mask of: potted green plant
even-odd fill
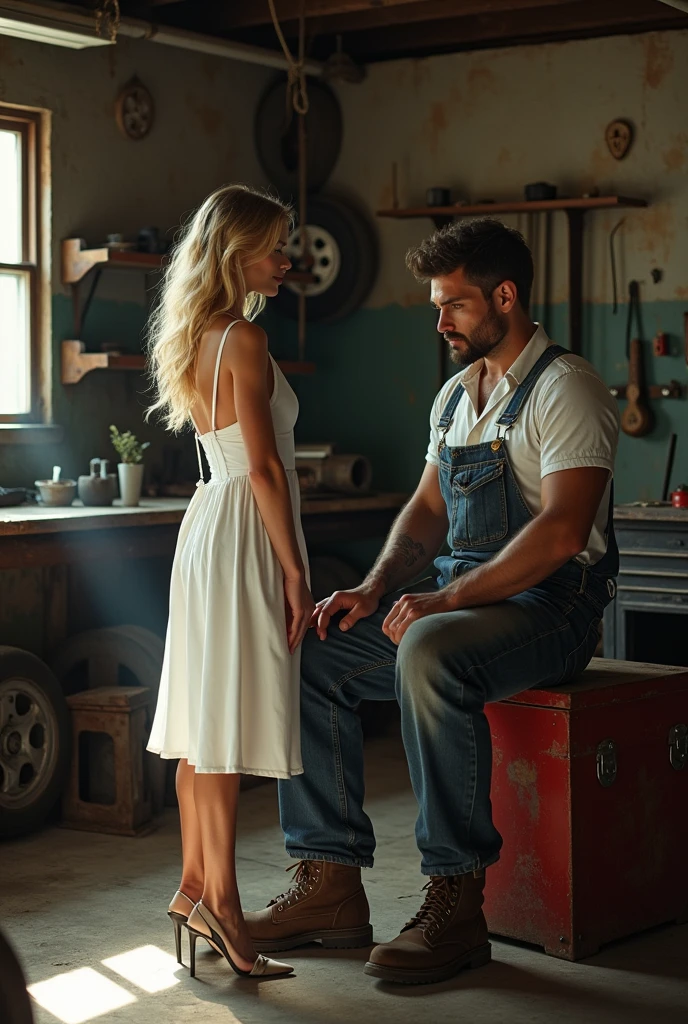
[[[140,500],[143,478],[143,453],[148,446],[150,442],[141,442],[129,431],[121,433],[114,425],[110,425],[110,432],[112,444],[120,458],[118,466],[118,471],[121,501],[123,506],[137,506]]]

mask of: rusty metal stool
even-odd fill
[[[63,801],[63,827],[123,835],[139,835],[150,830],[152,811],[144,754],[148,731],[149,689],[144,687],[107,686],[78,692],[66,699],[71,710],[74,736],[70,782]]]

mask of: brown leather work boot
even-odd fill
[[[409,984],[426,984],[439,982],[450,978],[466,967],[480,967],[491,960],[491,949],[482,908],[485,870],[461,876],[433,877],[425,887],[428,895],[418,913],[407,923],[398,937],[373,949],[364,970],[366,974],[388,981]]]
[[[292,867],[296,868],[291,888],[270,902],[266,909],[256,912],[248,912],[244,915],[256,952],[287,950],[319,939],[325,948],[357,948],[372,945],[373,940],[368,901],[362,885],[360,868],[323,861],[301,861]]]

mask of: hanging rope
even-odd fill
[[[277,14],[274,0],[268,0],[271,15],[274,27],[288,65],[287,101],[289,115],[296,113],[298,120],[298,172],[299,194],[298,202],[299,218],[299,234],[301,246],[301,261],[303,269],[309,271],[313,264],[307,233],[307,151],[306,118],[309,108],[309,102],[305,66],[305,0],[301,0],[299,21],[298,57],[294,58],[283,33]],[[306,283],[301,283],[298,299],[298,347],[300,360],[305,359],[306,323]]]
[[[111,42],[115,42],[116,40],[120,22],[120,9],[119,0],[98,0],[98,5],[96,11],[96,34],[102,38],[106,38]]]
[[[275,6],[275,0],[268,0],[271,15],[274,27],[288,64],[288,89],[290,94],[292,107],[295,112],[303,116],[308,112],[309,106],[305,68],[305,0],[302,0],[299,18],[299,39],[298,58],[293,57],[281,27]]]

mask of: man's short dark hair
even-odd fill
[[[451,224],[437,231],[415,248],[409,250],[406,257],[407,266],[419,280],[426,281],[462,269],[468,281],[480,289],[487,300],[504,280],[512,281],[516,286],[519,301],[524,311],[528,310],[534,274],[532,254],[522,235],[517,231],[489,217],[470,221],[462,220]]]

